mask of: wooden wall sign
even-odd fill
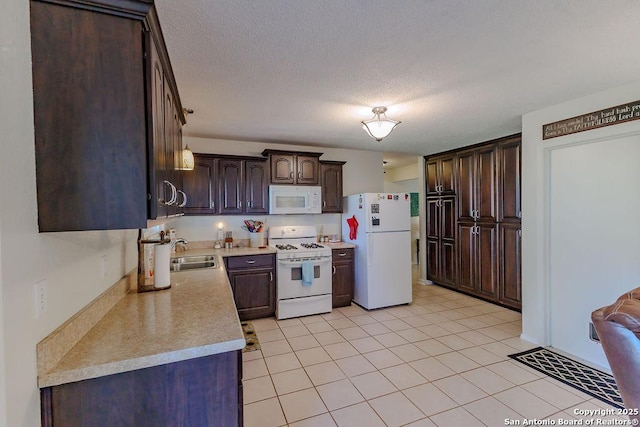
[[[543,125],[542,130],[543,140],[586,131],[598,128],[617,124],[640,119],[640,100],[616,106],[582,115],[559,121]]]

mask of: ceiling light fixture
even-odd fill
[[[372,109],[374,115],[371,119],[360,122],[363,124],[363,129],[373,138],[377,141],[381,141],[383,138],[387,137],[396,126],[402,122],[396,121],[387,118],[386,115],[387,108],[383,106],[379,106]]]

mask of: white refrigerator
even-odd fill
[[[372,309],[410,303],[412,299],[410,216],[410,193],[363,193],[343,197],[342,234],[343,241],[355,244],[355,274],[354,301],[366,309]],[[358,225],[354,236],[349,223],[354,223],[354,218]]]

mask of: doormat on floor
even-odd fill
[[[255,351],[260,349],[259,341],[252,324],[250,321],[242,321],[241,323],[246,343],[246,345],[243,350],[243,352]]]
[[[615,407],[623,409],[624,405],[613,376],[568,358],[545,348],[538,347],[527,351],[510,355],[509,357],[519,362],[570,386]]]

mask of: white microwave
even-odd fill
[[[284,185],[269,185],[269,214],[318,214],[322,212],[321,186],[306,186]]]

